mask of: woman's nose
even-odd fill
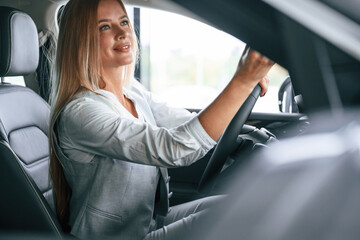
[[[116,32],[116,38],[119,39],[125,38],[129,35],[128,31],[125,31],[127,30],[121,27],[117,27]]]

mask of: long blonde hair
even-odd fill
[[[50,173],[52,180],[55,202],[57,216],[64,231],[69,233],[70,229],[68,222],[69,220],[69,212],[71,193],[71,189],[65,177],[64,171],[59,158],[55,142],[53,131],[57,131],[56,123],[62,111],[68,102],[74,99],[79,92],[84,91],[96,91],[99,87],[101,63],[99,49],[99,33],[97,19],[97,10],[100,0],[70,0],[63,9],[60,24],[56,51],[55,66],[51,74],[51,88],[50,101],[51,107],[49,139],[50,151]],[[136,62],[135,60],[134,63],[123,67],[125,73],[124,85],[132,81]],[[138,50],[136,37],[133,30],[133,37],[134,41],[132,45],[135,46],[134,53],[136,59]],[[124,4],[121,0],[117,0],[120,4],[126,14],[127,14]]]

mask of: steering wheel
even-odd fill
[[[240,133],[243,126],[250,114],[261,92],[261,88],[260,85],[257,85],[240,108],[225,130],[213,152],[208,163],[199,183],[198,188],[199,192],[203,192],[209,183],[217,176],[224,164],[229,154],[233,152],[237,146],[236,142],[237,138]]]

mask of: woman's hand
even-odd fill
[[[269,79],[267,75],[261,79],[259,83],[260,87],[261,85],[262,90],[260,94],[261,97],[264,97],[267,91],[268,91]]]
[[[269,80],[266,74],[269,73],[268,72],[274,64],[274,62],[270,60],[256,51],[251,49],[247,46],[244,50],[242,55],[239,61],[234,77],[233,76],[233,81],[240,81],[245,85],[249,84],[252,89],[255,85],[259,83],[262,88],[261,96],[264,96],[268,89]]]
[[[262,88],[261,96],[264,96],[268,89],[269,80],[266,75],[274,63],[270,60],[259,53],[246,47],[240,59],[235,73],[233,78],[218,97],[205,109],[199,114],[199,120],[202,126],[212,139],[217,140],[221,135],[226,127],[257,84],[259,84]]]

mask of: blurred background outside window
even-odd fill
[[[207,106],[221,91],[233,76],[240,56],[245,47],[244,43],[226,33],[195,20],[173,13],[145,8],[141,8],[140,17],[140,39],[141,47],[140,62],[141,82],[152,92],[173,106],[195,109],[201,109]],[[269,90],[265,97],[259,99],[253,111],[261,112],[279,112],[277,95],[279,87],[289,73],[282,66],[277,65],[269,72],[270,84]]]

